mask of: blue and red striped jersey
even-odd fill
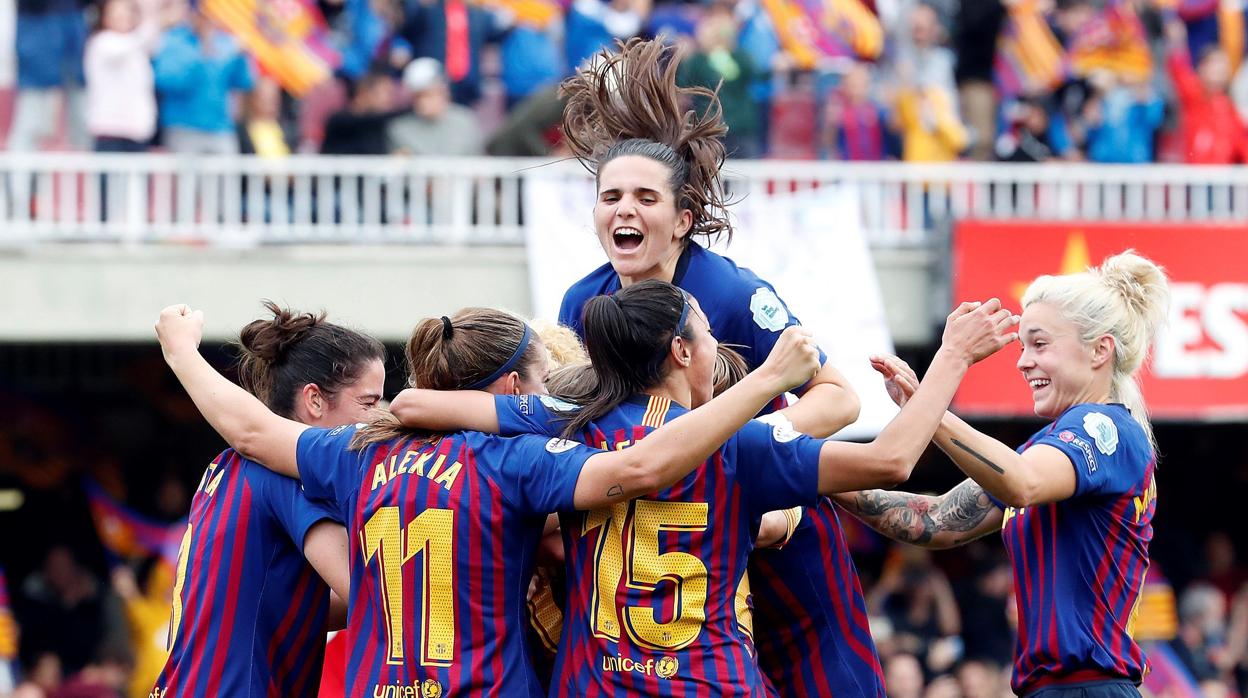
[[[1003,538],[1014,569],[1019,625],[1012,687],[1021,695],[1048,685],[1120,678],[1139,683],[1147,671],[1147,661],[1132,635],[1138,601],[1149,563],[1148,549],[1155,507],[1154,454],[1146,434],[1124,406],[1117,404],[1081,404],[1073,406],[1018,449],[1020,453],[1040,443],[1057,448],[1070,459],[1078,480],[1074,497],[1063,501],[1017,509],[996,502],[1004,511]]]
[[[816,501],[819,455],[823,441],[756,421],[749,423],[703,464],[676,484],[653,495],[589,512],[561,513],[568,577],[565,616],[551,690],[556,695],[643,695],[664,696],[765,695],[764,683],[737,615],[737,592],[763,513]],[[581,437],[587,444],[611,450],[627,447],[687,410],[665,398],[641,396],[631,399],[592,423]],[[495,399],[502,433],[555,433],[565,424],[556,411],[571,408],[549,397],[499,396]]]
[[[331,505],[349,526],[351,582],[347,631],[347,694],[351,696],[538,696],[544,694],[525,648],[525,601],[546,516],[555,510],[572,508],[576,483],[585,460],[599,451],[568,441],[530,436],[508,438],[464,431],[431,439],[408,436],[354,450],[348,447],[356,427],[306,430],[300,437],[297,455],[299,471],[308,497]]]
[[[297,481],[276,474],[228,449],[209,465],[192,500],[188,525],[179,550],[170,629],[170,655],[152,691],[152,696],[316,696],[325,644],[328,588],[301,553],[306,532],[318,521],[335,518],[330,510],[306,501]]]
[[[754,597],[765,606],[755,625],[757,649],[764,668],[782,696],[805,696],[807,688],[829,691],[843,686],[855,695],[883,696],[882,674],[874,644],[866,628],[864,597],[835,512],[830,502],[807,510],[795,536],[780,550],[758,551],[750,565]],[[786,326],[801,324],[768,282],[730,260],[691,241],[679,258],[672,282],[697,298],[718,341],[734,346],[752,370],[763,363]],[[558,320],[583,336],[582,310],[589,297],[615,292],[621,288],[619,277],[607,263],[568,288],[562,303]],[[766,412],[786,406],[782,396]],[[812,617],[810,608],[824,611]],[[784,578],[770,573],[782,569]]]
[[[791,540],[781,549],[761,549],[754,552],[750,571],[754,597],[755,638],[760,666],[768,675],[780,696],[799,698],[831,698],[843,696],[881,697],[885,695],[882,669],[869,628],[865,598],[835,507],[829,498],[821,497],[817,506],[807,508]]]

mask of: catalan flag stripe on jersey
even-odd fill
[[[306,501],[296,481],[277,475],[227,449],[208,467],[192,500],[188,526],[179,551],[170,632],[170,656],[153,689],[153,696],[316,696],[324,650],[328,589],[301,554],[305,535],[316,522],[334,518],[331,511]]]

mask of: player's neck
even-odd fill
[[[688,382],[678,377],[670,376],[660,384],[646,391],[648,395],[665,398],[687,409],[692,409],[692,392]]]

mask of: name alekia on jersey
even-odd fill
[[[442,486],[447,492],[451,491],[462,469],[462,463],[453,460],[445,469],[446,455],[427,451],[423,453],[415,450],[407,450],[400,456],[396,454],[387,459],[378,462],[374,468],[370,491],[374,491],[379,487],[383,486],[401,475],[413,474],[427,478]]]

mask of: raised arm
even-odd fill
[[[861,407],[860,399],[843,374],[828,361],[824,364],[803,393],[798,401],[781,411],[790,421],[796,431],[820,438],[829,436],[857,420]]]
[[[390,410],[404,427],[437,431],[469,430],[497,434],[500,428],[493,394],[481,391],[442,391],[427,389],[409,388],[400,392],[390,404]]]
[[[1001,529],[1004,511],[994,505],[977,483],[968,479],[943,495],[931,496],[892,491],[876,490],[843,493],[832,496],[835,502],[878,532],[894,540],[934,549],[941,549],[961,545]]]
[[[822,447],[820,458],[819,492],[825,494],[877,487],[892,487],[906,480],[938,427],[962,378],[972,364],[994,353],[1018,337],[1011,330],[1018,318],[1002,308],[997,298],[984,303],[962,303],[948,318],[942,342],[925,378],[897,416],[886,426],[874,441],[864,444],[827,441]]]
[[[671,421],[628,448],[594,455],[584,465],[576,486],[573,505],[578,509],[594,509],[663,489],[678,481],[701,464],[777,395],[808,382],[819,367],[819,353],[809,332],[797,325],[785,330],[763,365],[726,391],[706,404]]]
[[[228,444],[245,457],[262,464],[280,474],[298,478],[296,455],[298,437],[308,426],[274,414],[258,399],[220,374],[198,352],[203,328],[203,311],[192,311],[187,305],[179,304],[163,309],[155,327],[165,360],[204,417]]]

